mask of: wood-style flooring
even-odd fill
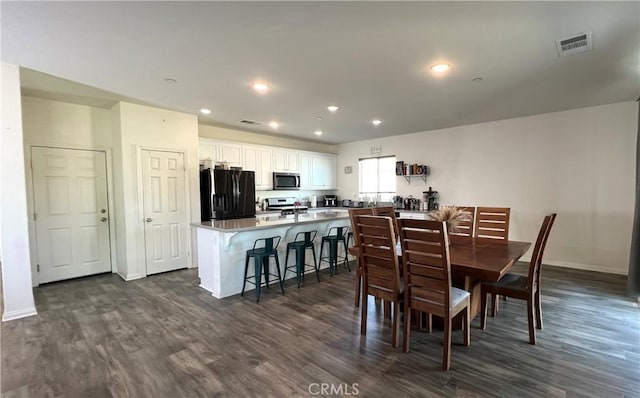
[[[353,307],[353,275],[343,270],[331,279],[325,271],[319,285],[310,274],[299,290],[293,280],[287,281],[283,297],[275,285],[263,293],[257,305],[252,290],[246,295],[217,300],[198,287],[197,270],[177,271],[128,282],[109,274],[42,286],[34,290],[39,315],[1,324],[1,389],[3,397],[304,397],[339,394],[378,397],[636,397],[640,394],[640,313],[637,302],[624,296],[625,276],[544,267],[542,284],[544,329],[538,332],[538,345],[528,345],[525,304],[517,300],[501,301],[498,318],[489,318],[487,331],[478,330],[479,319],[474,319],[470,347],[463,347],[461,332],[454,330],[451,371],[441,371],[442,331],[411,333],[411,352],[405,353],[390,347],[391,327],[370,299],[367,337],[359,336],[359,311]],[[334,383],[334,394],[320,394],[320,383]],[[520,263],[515,270],[525,271]]]

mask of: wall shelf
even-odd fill
[[[422,179],[426,185],[427,180],[427,176],[429,173],[429,169],[426,165],[420,164],[409,164],[402,161],[396,161],[396,175],[404,177],[408,184],[411,184],[412,177],[418,177]]]

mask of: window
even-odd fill
[[[391,202],[392,198],[395,194],[396,182],[395,168],[396,164],[396,160],[395,156],[389,156],[385,157],[360,159],[359,164],[359,191],[361,198],[367,197],[375,201],[380,201]]]

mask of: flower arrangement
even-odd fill
[[[463,210],[463,208],[458,208],[455,206],[442,206],[442,207],[429,213],[430,218],[435,221],[446,222],[448,227],[449,232],[457,232],[459,226],[462,221],[471,221],[470,215]]]

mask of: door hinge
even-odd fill
[[[36,266],[37,269],[37,272],[40,272],[40,264],[37,264],[37,268]]]
[[[36,221],[37,217],[36,213],[34,211],[33,216],[33,220]]]

